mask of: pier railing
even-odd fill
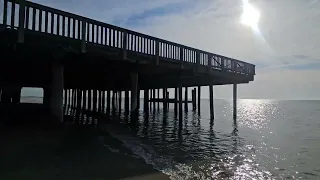
[[[157,65],[160,60],[174,60],[181,63],[186,62],[197,64],[220,71],[226,71],[239,74],[250,75],[255,75],[255,65],[227,57],[200,50],[179,44],[154,37],[126,29],[101,22],[88,18],[31,2],[23,0],[4,0],[3,11],[3,20],[2,24],[9,28],[18,30],[18,42],[24,42],[24,31],[28,30],[55,35],[78,40],[82,42],[81,49],[82,53],[86,51],[86,45],[89,44],[119,48],[123,50],[123,58],[125,59],[128,52],[137,52],[155,57]]]

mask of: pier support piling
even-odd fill
[[[118,92],[119,96],[118,94],[119,100],[118,98],[119,102],[119,106],[118,109],[119,115],[121,115],[122,105],[122,91],[120,91]]]
[[[236,119],[237,117],[237,84],[233,84],[233,118]]]
[[[144,111],[147,112],[149,111],[149,89],[145,89],[144,92]]]
[[[188,87],[185,87],[185,112],[188,112]]]
[[[125,110],[126,114],[129,114],[129,91],[127,90],[125,90]]]
[[[107,90],[106,95],[106,101],[107,101],[106,105],[106,109],[107,113],[110,113],[110,90]]]
[[[192,99],[193,111],[197,110],[196,109],[196,89],[194,89],[196,88],[192,89]]]
[[[132,84],[131,93],[131,114],[136,113],[137,113],[138,109],[137,107],[138,103],[137,104],[138,98],[138,73],[132,73],[131,76],[131,86]]]
[[[176,117],[177,113],[178,101],[178,88],[174,88],[175,92],[174,90],[174,99],[175,97],[174,106],[174,113]]]
[[[201,107],[201,86],[198,86],[198,114],[200,117]]]
[[[210,108],[210,120],[213,121],[214,119],[214,106],[213,91],[213,86],[211,83],[209,86],[209,94]]]
[[[92,109],[92,91],[90,88],[88,91],[88,110],[91,111]]]
[[[179,89],[179,125],[181,123],[182,125],[182,87],[180,84]]]
[[[64,67],[60,64],[53,64],[52,67],[52,82],[51,86],[52,90],[51,103],[50,105],[51,109],[51,113],[61,122],[63,122],[63,98],[64,80],[64,73],[63,75]]]

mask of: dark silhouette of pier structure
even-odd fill
[[[193,110],[200,112],[201,87],[205,86],[209,87],[210,107],[211,119],[214,119],[213,86],[231,84],[233,85],[233,96],[234,116],[236,118],[237,84],[248,83],[254,80],[255,66],[245,62],[161,39],[119,27],[60,10],[23,0],[4,0],[3,9],[3,19],[0,25],[0,41],[1,61],[0,70],[1,104],[16,104],[20,102],[21,87],[32,87],[43,88],[44,92],[43,107],[59,121],[63,121],[64,115],[67,111],[67,107],[95,112],[96,111],[107,113],[114,109],[116,102],[128,114],[134,114],[140,109],[140,92],[143,92],[144,103],[143,108],[147,111],[153,103],[162,104],[165,112],[169,103],[173,103],[176,114],[182,120],[183,103],[186,111],[189,103],[193,103]],[[174,98],[169,98],[168,88],[174,88]],[[192,100],[188,100],[188,88],[192,88]],[[185,91],[183,98],[183,87]]]

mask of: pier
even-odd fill
[[[224,56],[204,51],[140,33],[46,6],[23,0],[3,0],[3,20],[0,25],[0,44],[1,62],[0,69],[1,107],[8,106],[13,106],[20,103],[21,89],[25,87],[43,88],[44,94],[43,105],[44,111],[52,115],[57,122],[64,122],[64,115],[71,113],[75,114],[96,112],[110,114],[114,110],[122,111],[133,118],[141,108],[148,112],[151,107],[162,107],[164,111],[168,111],[168,104],[173,103],[175,112],[182,122],[183,110],[188,112],[188,104],[192,103],[192,109],[200,114],[201,88],[207,87],[209,91],[210,120],[214,120],[214,100],[213,87],[220,85],[233,85],[233,115],[236,119],[237,101],[237,84],[245,84],[254,80],[255,72],[255,65]],[[169,98],[168,89],[174,89],[174,98]],[[192,100],[188,98],[188,88],[192,88]],[[82,123],[93,124],[98,122],[89,120]],[[144,105],[140,104],[139,98],[144,97]]]

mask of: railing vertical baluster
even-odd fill
[[[4,0],[4,4],[3,17],[3,24],[6,25],[7,25],[7,21],[8,11],[8,0]]]
[[[130,41],[131,46],[130,44],[130,50],[133,51],[134,42],[133,38],[134,40],[134,35],[131,34],[130,39],[131,43]]]
[[[94,26],[97,28],[95,28],[96,36],[96,42],[94,42],[98,44],[99,42],[99,26],[98,25]]]
[[[24,41],[24,32],[25,16],[25,2],[23,1],[21,1],[19,5],[19,20],[18,35],[18,43],[23,43]]]
[[[208,69],[211,70],[212,68],[212,59],[213,55],[212,54],[208,54]]]
[[[84,53],[86,52],[86,28],[87,30],[86,26],[86,22],[83,20],[82,21],[81,39],[81,52]]]
[[[77,21],[77,30],[78,28],[77,33],[77,39],[80,39],[82,36],[81,32],[82,32],[81,24],[79,18]],[[84,37],[85,37],[85,36],[84,35]]]
[[[71,18],[70,17],[66,17],[68,18],[67,23],[67,37],[71,38],[71,28],[70,30],[71,26]]]
[[[49,23],[48,16],[48,11],[45,11],[45,33],[49,32],[48,31],[48,21]]]
[[[51,13],[51,34],[54,34],[54,13],[53,12],[49,12]]]
[[[143,52],[140,50],[142,50],[141,37],[140,36],[136,36],[138,37],[138,52]]]
[[[109,36],[108,41],[108,46],[111,46],[111,36],[112,38],[111,30],[112,29],[108,28],[108,38]]]
[[[111,30],[112,29],[108,28],[108,46],[111,46],[111,36],[112,38]]]
[[[94,24],[91,24],[91,38],[93,44],[94,42],[94,38],[95,40],[94,36],[95,38],[94,33]]]
[[[30,7],[26,6],[26,10],[25,21],[25,28],[28,29],[29,29],[29,13]]]
[[[104,37],[103,39],[103,26],[100,26],[100,40],[101,42],[99,43],[104,44],[103,41]]]
[[[145,44],[144,42],[145,46],[144,44],[145,48],[144,46],[145,50],[145,53],[148,54],[149,54],[148,49],[148,40],[149,39],[145,38]]]
[[[33,8],[32,15],[32,30],[35,31],[36,19],[36,10],[37,9]]]
[[[11,29],[14,29],[15,19],[15,2],[12,2],[11,11]]]
[[[39,22],[39,26],[38,24],[39,28],[39,31],[42,32],[42,28],[43,30],[42,25],[42,20],[43,22],[42,17],[43,11],[39,9],[39,20],[38,18]]]
[[[57,35],[60,35],[60,15],[59,14],[55,14],[57,15],[57,22],[56,29]]]
[[[76,36],[76,33],[75,35],[76,29],[76,19],[74,18],[73,17],[72,22],[73,26],[72,31],[73,36],[72,36],[75,40]]]
[[[89,22],[87,23],[86,24],[86,30],[87,28],[86,33],[86,39],[87,37],[86,41],[89,42],[90,42],[90,26]]]
[[[160,46],[159,48],[160,42],[159,41],[155,41],[156,45],[155,44],[155,49],[156,61],[156,65],[159,65],[159,61],[160,49],[159,50]]]
[[[118,46],[116,47],[121,48],[121,44],[122,40],[121,31],[118,31]]]
[[[131,45],[132,43],[132,49],[130,50],[135,51],[136,45],[136,36],[134,35],[132,35],[132,40]]]
[[[112,46],[115,47],[116,45],[116,41],[115,43],[116,39],[116,31],[117,30],[113,29],[113,35],[112,42]]]
[[[196,51],[196,64],[200,65],[200,52],[198,51]]]
[[[145,48],[144,39],[146,38],[142,37],[141,38],[141,52],[144,53],[145,53]]]
[[[106,37],[108,37],[107,30],[109,28],[105,27],[104,26],[104,30],[105,40],[105,44],[106,46],[108,42],[108,38]]]
[[[122,59],[125,60],[127,60],[127,32],[125,32],[127,31],[123,32],[122,44],[123,46],[122,47],[123,55]]]
[[[64,16],[62,16],[62,36],[65,36],[66,26],[66,20],[65,22],[66,17]]]

